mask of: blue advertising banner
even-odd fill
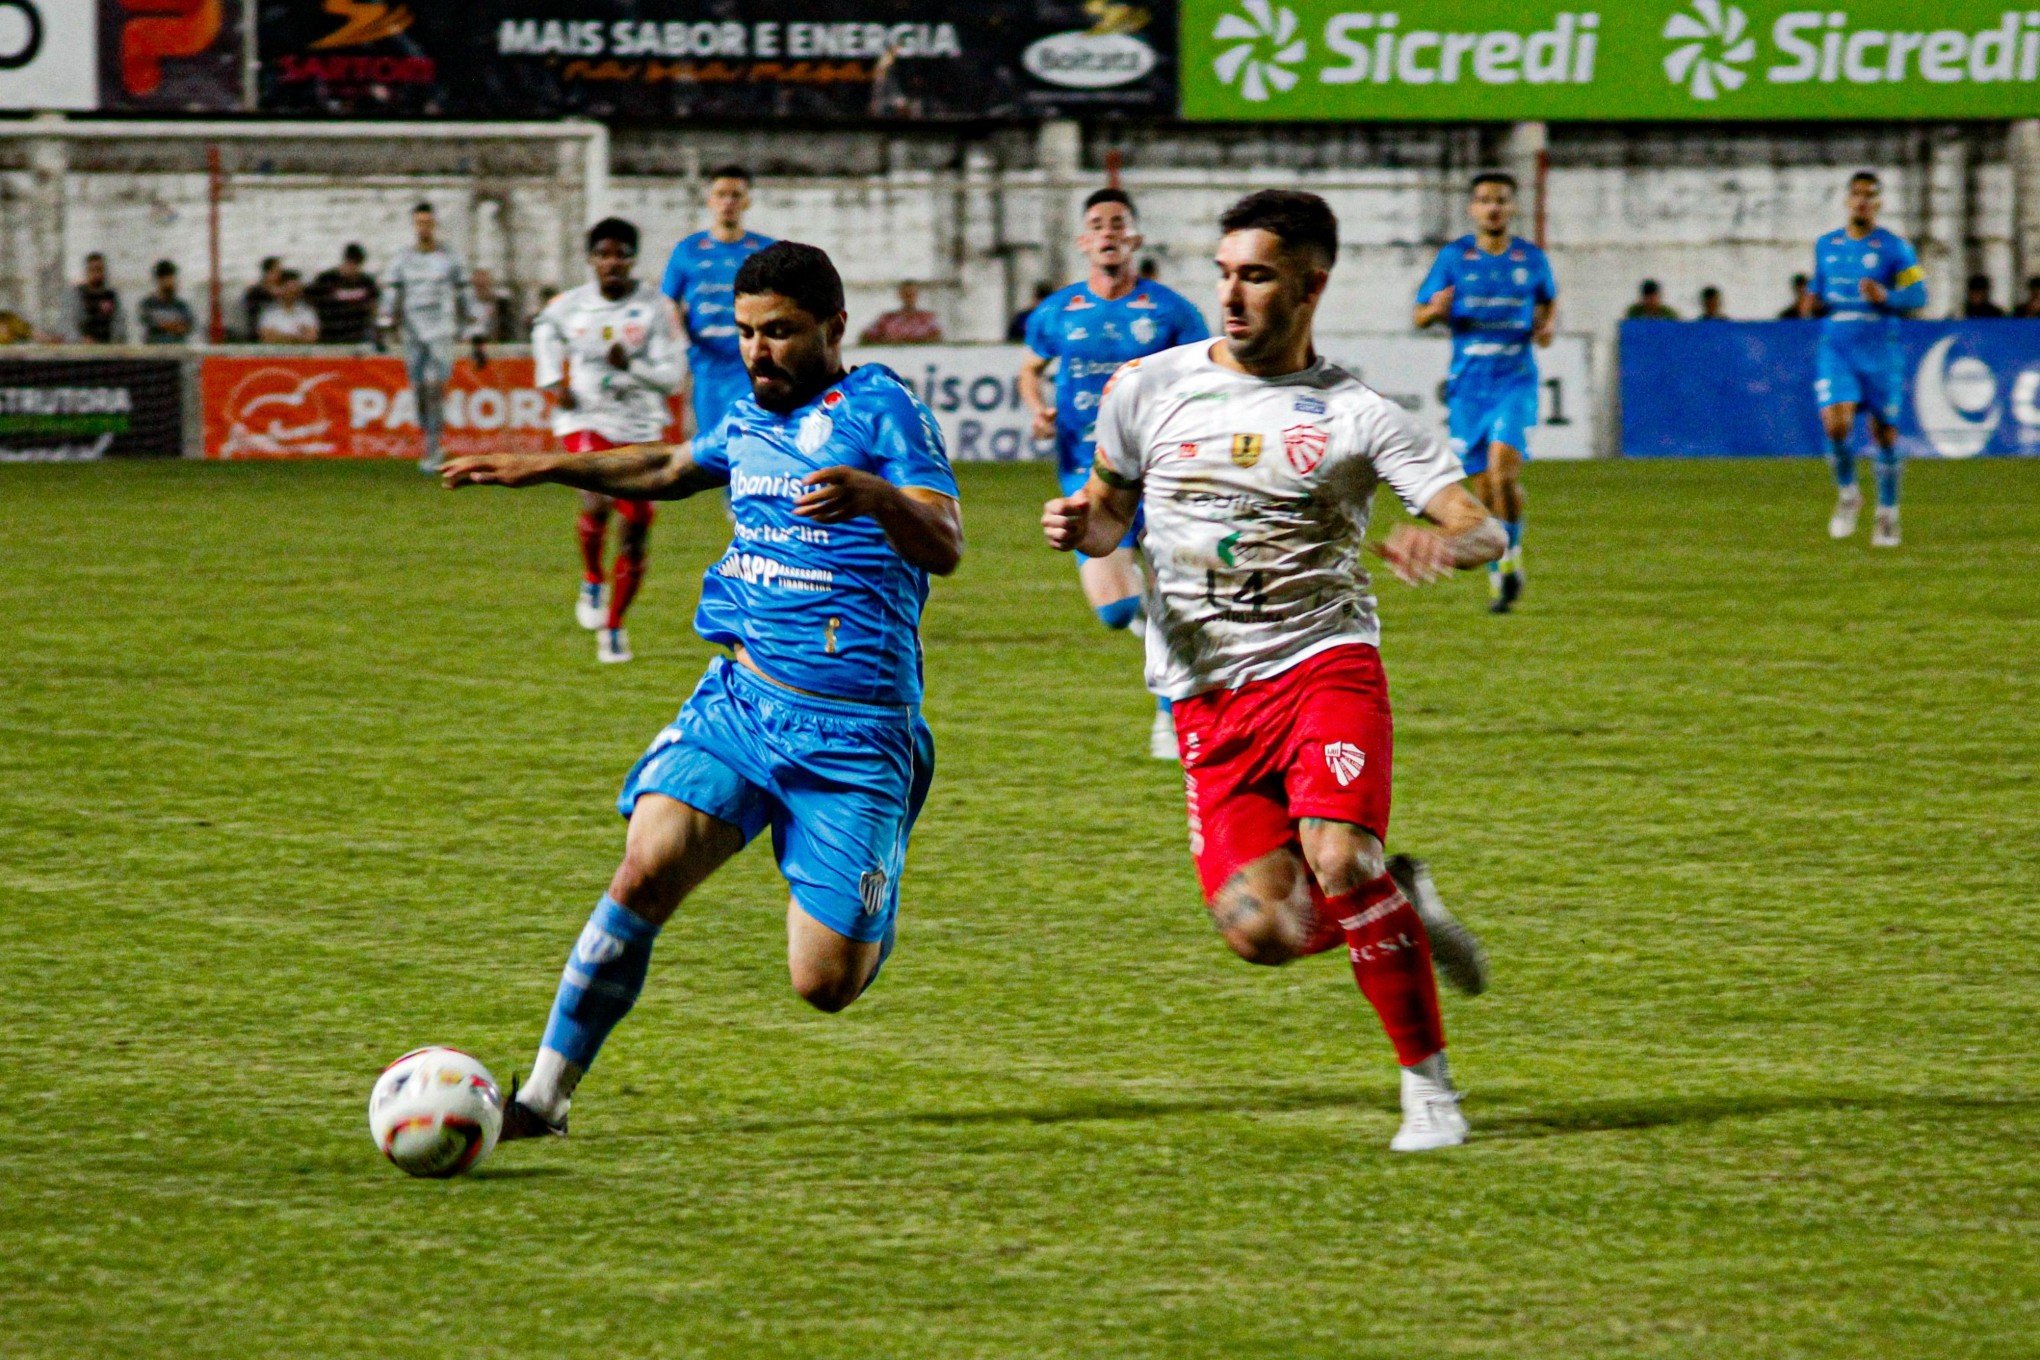
[[[1626,456],[1821,456],[1826,452],[1813,385],[1820,324],[1812,322],[1695,322],[1627,321],[1620,328],[1622,451]],[[1906,394],[1900,425],[1902,447],[1909,456],[1963,458],[1981,455],[2040,455],[2040,320],[1901,322]]]

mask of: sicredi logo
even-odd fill
[[[2004,11],[1995,25],[1972,31],[1947,28],[1910,31],[1858,25],[1844,10],[1792,10],[1778,15],[1768,33],[1773,61],[1761,70],[1766,82],[1781,85],[1809,83],[1864,85],[1897,84],[1919,81],[1935,84],[2032,82],[2040,78],[2040,11]],[[1743,36],[1749,24],[1743,9],[1714,0],[1693,0],[1690,9],[1670,15],[1661,36],[1677,44],[1664,59],[1665,74],[1673,83],[1683,84],[1695,99],[1710,100],[1743,87],[1747,73],[1742,68],[1757,56],[1755,39]]]
[[[1588,84],[1594,80],[1600,14],[1558,11],[1544,27],[1460,31],[1405,25],[1398,11],[1355,11],[1333,14],[1326,22],[1321,37],[1330,63],[1317,70],[1317,81],[1329,85],[1383,84],[1424,85]],[[1309,42],[1296,36],[1299,24],[1292,9],[1274,9],[1264,0],[1243,0],[1244,14],[1223,14],[1213,29],[1214,40],[1232,43],[1214,61],[1214,73],[1247,100],[1261,102],[1295,87],[1300,76],[1293,68],[1308,58]]]

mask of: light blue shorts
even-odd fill
[[[783,689],[723,657],[712,663],[692,696],[629,773],[618,800],[619,811],[628,818],[643,793],[664,794],[738,828],[746,843],[769,825],[776,858],[796,903],[807,915],[843,936],[864,942],[883,938],[898,911],[899,887],[909,836],[927,796],[934,768],[933,736],[916,709],[807,696]]]
[[[1478,475],[1488,468],[1491,445],[1498,443],[1514,448],[1527,460],[1530,455],[1527,432],[1538,423],[1538,388],[1534,380],[1497,390],[1454,392],[1449,400],[1449,428],[1452,449],[1460,458],[1468,476]]]
[[[1881,340],[1861,345],[1838,344],[1824,336],[1818,346],[1815,390],[1818,405],[1823,408],[1844,403],[1857,404],[1874,413],[1888,425],[1896,426],[1901,416],[1904,382],[1904,358],[1898,346]]]

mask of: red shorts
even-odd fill
[[[601,452],[621,446],[592,431],[578,431],[562,437],[563,450],[569,453]],[[612,504],[620,517],[631,524],[649,527],[654,517],[653,503],[644,499],[611,498]]]
[[[1308,816],[1358,825],[1385,842],[1391,805],[1392,723],[1387,683],[1377,648],[1363,643],[1333,647],[1274,677],[1229,690],[1211,690],[1174,703],[1174,717],[1186,779],[1191,845],[1207,901],[1245,864],[1298,843],[1298,822]]]

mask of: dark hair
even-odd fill
[[[1801,273],[1792,276],[1791,285],[1795,290],[1805,289],[1811,283],[1808,275]]]
[[[88,252],[84,258],[86,263],[97,261],[101,263],[105,263],[105,257],[103,253],[98,251]]]
[[[1317,195],[1299,190],[1270,189],[1258,191],[1239,200],[1221,216],[1219,224],[1223,234],[1256,229],[1268,231],[1280,240],[1286,250],[1308,253],[1321,267],[1330,268],[1338,258],[1338,229],[1335,215],[1325,200]]]
[[[753,176],[747,168],[737,163],[725,163],[710,170],[705,177],[710,182],[722,179],[737,179],[749,186],[753,181]]]
[[[1469,193],[1476,191],[1485,184],[1500,184],[1508,188],[1513,195],[1519,191],[1518,180],[1510,173],[1499,171],[1485,171],[1475,175],[1469,187]]]
[[[358,243],[349,243],[343,249],[341,258],[358,263],[364,262],[366,258],[365,248]]]
[[[263,257],[260,267],[260,272],[265,274],[282,263],[282,257],[277,256]]]
[[[810,245],[780,240],[750,255],[739,268],[732,290],[735,295],[777,294],[787,298],[819,321],[831,318],[845,310],[843,286],[839,273],[824,250]]]
[[[1654,279],[1647,278],[1641,281],[1639,292],[1643,294],[1652,294],[1661,292],[1660,284]]]
[[[622,245],[633,257],[637,254],[639,246],[639,233],[635,225],[624,219],[612,216],[598,222],[587,231],[587,249],[591,254],[602,241],[612,241]]]
[[[1973,274],[1967,278],[1967,289],[1972,290],[1978,290],[1989,291],[1992,282],[1989,276],[1985,274]]]
[[[285,270],[279,276],[279,283],[284,283],[297,282],[301,281],[301,276],[299,272],[295,270]]]
[[[177,273],[177,267],[175,263],[167,259],[162,259],[155,264],[152,271],[153,275],[158,278],[173,276]]]
[[[1866,181],[1877,187],[1881,188],[1881,178],[1876,172],[1868,170],[1860,170],[1850,177],[1849,183],[1852,187],[1856,183]]]
[[[1712,285],[1707,285],[1702,288],[1699,295],[1702,300],[1719,299],[1722,295],[1720,287]]]
[[[420,201],[414,206],[413,211],[414,215],[419,213],[432,214],[437,215],[433,206],[429,201]]]
[[[1087,196],[1083,204],[1083,211],[1087,213],[1091,208],[1104,204],[1116,203],[1125,206],[1129,212],[1137,215],[1137,210],[1131,198],[1122,188],[1108,186],[1094,191]]]

